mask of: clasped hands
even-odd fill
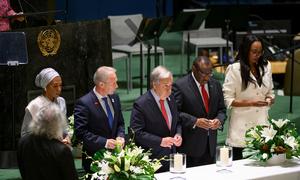
[[[214,119],[210,120],[205,118],[198,118],[195,124],[197,127],[202,128],[207,130],[210,129],[214,130],[219,128],[221,125],[221,123],[219,119]]]
[[[110,149],[115,149],[116,146],[120,144],[121,144],[122,148],[124,147],[125,143],[125,139],[122,137],[118,137],[115,139],[107,139],[107,141],[105,147],[105,148]]]
[[[265,101],[254,101],[252,102],[252,106],[260,107],[265,106],[269,106],[273,104],[274,104],[275,100],[275,99],[269,96],[268,95],[265,99]]]
[[[181,146],[182,142],[182,138],[181,135],[177,134],[173,137],[166,137],[162,138],[162,140],[160,146],[162,147],[166,147],[170,148],[174,145],[178,147]]]

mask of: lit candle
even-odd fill
[[[183,155],[178,153],[174,154],[174,170],[177,171],[181,171],[183,168]]]
[[[227,166],[229,163],[229,151],[228,147],[222,146],[224,147],[220,148],[220,161],[222,165]]]

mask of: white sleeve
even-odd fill
[[[227,108],[230,109],[231,107],[232,102],[235,100],[236,96],[236,88],[238,84],[241,86],[239,83],[237,76],[240,74],[236,73],[236,70],[234,70],[233,64],[227,67],[225,74],[225,79],[223,85],[223,91],[225,103]]]
[[[272,77],[272,73],[271,64],[272,63],[268,62],[266,73],[268,83],[269,83],[267,95],[266,93],[266,96],[271,96],[269,97],[275,98],[274,90],[273,89],[274,87]]]

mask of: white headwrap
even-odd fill
[[[51,68],[46,68],[44,69],[36,76],[35,83],[36,86],[45,89],[46,87],[55,77],[60,76],[58,73],[58,72]]]

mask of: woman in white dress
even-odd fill
[[[269,108],[274,102],[273,84],[272,77],[271,64],[263,56],[263,44],[260,39],[253,35],[247,35],[240,47],[237,57],[237,62],[228,66],[225,79],[223,86],[223,91],[226,105],[229,110],[229,127],[226,142],[229,145],[233,147],[233,160],[242,159],[242,151],[245,146],[245,139],[244,139],[246,130],[259,124],[268,124],[268,112]]]
[[[37,97],[30,102],[25,109],[25,113],[21,130],[21,135],[22,137],[30,133],[29,129],[29,125],[32,120],[36,119],[36,116],[40,110],[44,107],[50,105],[48,104],[54,103],[58,105],[64,115],[66,116],[66,104],[64,98],[60,97],[61,92],[62,88],[62,80],[58,72],[51,68],[44,68],[36,77],[35,82],[35,86],[43,88],[43,94]],[[70,143],[69,137],[67,136],[66,135],[63,141],[66,143]]]

